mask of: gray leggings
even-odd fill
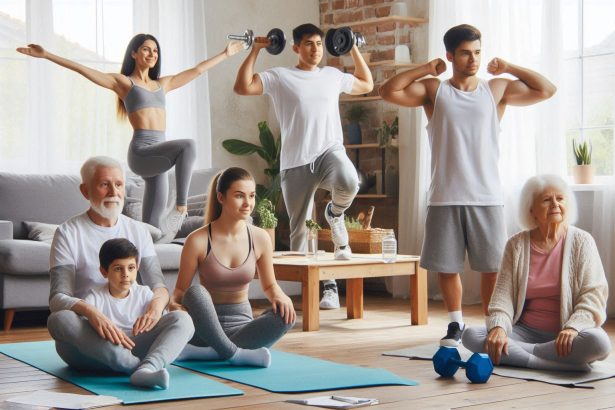
[[[359,188],[359,182],[357,172],[353,164],[347,156],[343,147],[337,146],[326,151],[310,164],[284,170],[281,173],[281,187],[285,203],[290,220],[290,247],[292,251],[305,252],[307,243],[307,229],[305,225],[305,221],[312,218],[313,197],[317,189],[322,188],[331,192],[332,200],[332,212],[336,215],[342,214],[351,204]]]
[[[572,351],[569,355],[562,357],[558,356],[555,345],[556,333],[547,332],[532,328],[518,322],[512,329],[512,333],[508,338],[508,355],[502,355],[501,364],[522,367],[532,367],[529,362],[532,355],[544,360],[551,362],[545,369],[550,370],[557,369],[557,364],[561,364],[561,370],[571,370],[570,365],[585,365],[595,361],[605,359],[611,351],[611,345],[609,337],[602,328],[592,328],[579,332],[578,336],[573,340]],[[488,334],[487,329],[483,326],[468,328],[463,332],[462,341],[464,346],[474,352],[484,352],[484,345]]]
[[[195,336],[189,343],[196,346],[205,347],[212,347],[223,359],[229,359],[236,353],[237,348],[254,349],[265,347],[270,347],[290,330],[294,326],[294,322],[290,324],[286,324],[281,316],[273,313],[271,309],[266,311],[255,320],[252,315],[252,310],[249,301],[236,304],[214,304],[208,291],[202,285],[193,285],[185,292],[182,302],[187,309],[194,322],[195,330]]]
[[[187,197],[192,173],[192,169],[196,156],[194,140],[186,139],[166,141],[164,131],[146,130],[135,130],[128,151],[128,164],[131,170],[142,177],[145,182],[145,189],[143,201],[143,213],[142,220],[147,223],[159,227],[167,206],[167,202],[169,187],[166,172],[175,165],[176,191],[176,205],[184,207],[187,203]]]
[[[100,371],[113,371],[131,374],[140,364],[150,364],[156,370],[161,369],[174,360],[193,336],[194,332],[194,326],[188,314],[180,311],[169,312],[162,317],[153,329],[147,332],[130,338],[136,343],[132,351],[112,343],[100,337],[85,318],[70,310],[62,310],[51,314],[48,319],[47,325],[49,332],[56,343],[56,349],[61,358],[71,367],[81,370]]]

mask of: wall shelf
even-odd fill
[[[357,198],[378,199],[383,199],[387,198],[387,195],[385,194],[358,194],[354,197]]]
[[[416,26],[424,24],[429,20],[421,18],[404,16],[386,16],[388,17],[373,18],[340,24],[324,27],[327,28],[336,28],[348,26],[352,27],[359,26],[367,26],[383,24],[390,23],[396,23],[407,24],[412,26]]]
[[[376,148],[383,148],[377,143],[367,143],[363,144],[346,144],[343,146],[347,149],[357,149]]]
[[[357,102],[375,101],[380,100],[383,98],[379,96],[365,96],[363,97],[343,97],[339,99],[339,103]]]

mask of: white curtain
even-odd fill
[[[204,3],[198,0],[155,1],[143,0],[126,1],[110,0],[28,0],[24,2],[0,3],[0,26],[6,35],[0,41],[0,96],[3,102],[0,130],[0,171],[27,173],[76,173],[85,159],[93,155],[108,155],[125,162],[132,131],[128,122],[118,120],[115,113],[116,98],[114,93],[93,84],[79,75],[47,61],[26,57],[16,52],[14,48],[31,43],[41,44],[49,51],[105,72],[118,72],[125,47],[132,36],[139,32],[152,33],[160,40],[162,52],[162,75],[174,73],[193,66],[206,58]],[[167,109],[167,139],[190,138],[196,141],[198,153],[196,168],[211,166],[210,143],[209,96],[207,77],[203,76],[186,86],[169,94]]]
[[[442,39],[444,34],[449,28],[466,22],[475,26],[482,32],[482,57],[480,77],[487,79],[492,78],[486,71],[487,63],[495,57],[538,71],[560,88],[562,75],[561,69],[563,60],[561,12],[558,0],[477,0],[470,3],[462,0],[439,0],[430,2],[428,37],[429,46],[426,62],[438,57],[445,60],[445,51]],[[505,211],[509,235],[519,230],[516,220],[516,204],[520,188],[527,178],[538,173],[565,174],[565,142],[562,117],[562,102],[559,93],[548,101],[530,107],[508,107],[501,123],[500,146],[500,176],[505,192]],[[409,169],[400,169],[399,253],[420,254],[426,213],[426,195],[430,180],[430,154],[425,127],[428,121],[421,109],[402,115],[412,120],[407,121],[408,128],[400,126],[400,164],[404,164]],[[464,290],[464,303],[480,303],[479,274],[471,271],[466,263],[466,271],[462,275]],[[403,278],[389,283],[389,288],[395,296],[405,296]],[[435,274],[430,274],[429,289],[431,297],[440,298]],[[451,76],[450,63],[446,72],[439,77],[443,80]]]

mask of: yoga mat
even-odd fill
[[[414,381],[401,378],[390,372],[382,369],[373,369],[341,364],[300,355],[271,350],[272,362],[270,368],[259,368],[243,366],[229,366],[227,362],[215,361],[189,361],[175,362],[176,365],[199,372],[278,393],[291,393],[321,391],[361,387],[389,385],[398,385],[413,386],[419,384]]]
[[[161,401],[211,397],[243,395],[241,391],[175,366],[168,366],[170,377],[170,386],[167,390],[139,388],[130,384],[129,376],[117,373],[102,375],[91,372],[83,372],[71,369],[65,364],[56,352],[53,340],[52,341],[6,344],[0,344],[0,353],[4,354],[85,389],[95,394],[113,396],[122,400],[124,404],[134,404]]]
[[[615,360],[608,358],[603,361],[595,362],[591,365],[592,369],[590,372],[580,372],[558,371],[542,370],[512,367],[510,366],[496,366],[493,373],[500,376],[528,380],[538,381],[557,385],[587,388],[594,388],[583,384],[584,383],[615,377]],[[418,359],[431,360],[439,347],[437,344],[427,344],[383,353],[383,355],[388,356],[406,357],[412,359]],[[467,360],[473,353],[461,345],[458,348],[462,360]]]

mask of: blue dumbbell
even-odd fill
[[[441,346],[432,359],[435,371],[442,377],[452,377],[460,367],[466,368],[466,377],[473,383],[486,383],[493,371],[493,363],[487,354],[481,353],[474,353],[467,362],[462,361],[456,348]]]

